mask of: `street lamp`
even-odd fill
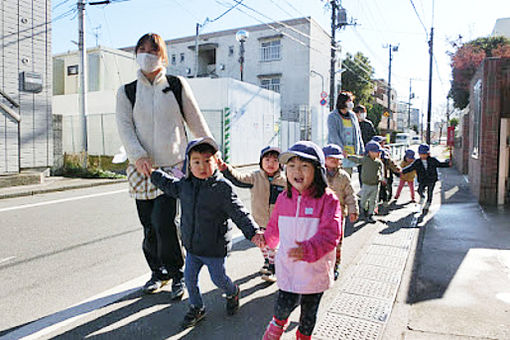
[[[244,30],[239,30],[236,34],[236,40],[240,42],[240,55],[239,59],[240,65],[240,78],[242,82],[243,80],[243,76],[244,56],[244,52],[245,52],[244,48],[244,44],[246,40],[247,40],[249,36],[249,32],[248,32]]]

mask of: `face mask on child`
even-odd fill
[[[149,73],[153,72],[157,69],[163,65],[159,56],[148,53],[138,53],[136,56],[136,60],[142,71]]]
[[[348,110],[352,110],[354,107],[354,106],[353,102],[348,102],[346,103],[346,107]]]

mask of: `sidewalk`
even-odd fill
[[[16,197],[29,196],[37,194],[53,192],[66,190],[83,188],[126,182],[126,179],[93,179],[73,178],[53,176],[49,177],[46,177],[44,183],[40,184],[17,186],[0,188],[0,199],[12,198]]]
[[[510,339],[510,210],[487,209],[480,207],[475,198],[469,191],[469,184],[454,168],[441,169],[441,183],[434,198],[435,202],[428,219],[419,223],[419,235],[416,255],[400,290],[384,339],[407,339],[411,340],[434,339]]]

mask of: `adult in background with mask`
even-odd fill
[[[178,231],[175,222],[177,203],[175,199],[166,195],[149,181],[151,168],[162,168],[177,176],[182,175],[181,171],[188,141],[185,129],[185,124],[195,137],[212,137],[210,131],[201,113],[190,87],[184,78],[166,76],[166,68],[168,61],[165,41],[158,35],[151,32],[142,36],[138,41],[135,48],[136,60],[139,66],[136,82],[121,86],[117,95],[116,119],[120,138],[126,150],[129,162],[127,172],[130,196],[135,198],[138,215],[144,230],[143,251],[152,273],[150,280],[143,287],[144,293],[156,293],[172,279],[171,299],[180,299],[184,292],[183,270],[184,260]]]
[[[338,96],[335,110],[330,113],[328,117],[328,143],[339,145],[343,150],[344,154],[343,169],[352,176],[352,170],[356,165],[355,163],[345,158],[349,155],[361,155],[364,151],[364,144],[361,136],[361,132],[357,117],[352,110],[354,107],[354,95],[350,92],[346,91],[342,91]]]
[[[370,141],[371,141],[373,137],[377,135],[376,131],[372,122],[367,118],[367,114],[366,107],[362,105],[357,105],[353,110],[356,115],[357,116],[361,132],[363,143],[364,146]],[[361,174],[362,167],[360,164],[358,167],[358,173]],[[360,187],[362,186],[361,176],[359,177]]]

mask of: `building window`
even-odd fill
[[[228,54],[229,56],[233,56],[234,54],[234,46],[229,46],[229,50]]]
[[[184,53],[180,53],[180,63],[183,63],[185,60],[185,54]]]
[[[272,39],[274,40],[269,40],[261,41],[260,50],[260,57],[261,61],[268,61],[277,60],[281,59],[281,39]]]
[[[177,55],[173,54],[171,56],[171,64],[174,65],[176,64],[176,56]]]
[[[473,114],[473,143],[472,156],[477,158],[479,154],[480,140],[481,135],[480,130],[481,126],[482,96],[482,87],[481,80],[478,80],[475,84],[473,90],[473,99],[474,103]]]
[[[69,76],[74,75],[78,75],[79,71],[79,66],[77,65],[72,65],[67,67],[67,75]]]
[[[265,89],[274,91],[280,93],[280,77],[274,77],[272,78],[265,78],[260,80],[260,87],[264,88]]]

